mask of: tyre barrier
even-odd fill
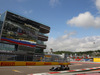
[[[31,74],[27,74],[30,75],[47,75],[54,74],[65,73],[74,72],[78,72],[87,71],[100,69],[100,67],[92,67],[94,68],[90,68],[78,69],[74,70],[62,71],[53,72],[41,73]]]
[[[19,61],[0,61],[0,66],[34,66],[47,65],[70,65],[70,63],[69,62],[65,63],[55,62],[27,62],[21,61],[23,62]]]

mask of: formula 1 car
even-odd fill
[[[69,70],[69,69],[68,65],[67,67],[64,65],[59,66],[61,67],[53,67],[49,70],[52,71],[58,71]]]

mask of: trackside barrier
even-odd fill
[[[62,71],[53,72],[41,73],[31,74],[27,74],[30,75],[46,75],[55,74],[64,73],[77,72],[88,71],[100,69],[100,67],[92,67],[94,68],[90,68],[78,69],[74,70]],[[67,74],[66,73],[66,75],[67,75]]]
[[[0,61],[0,66],[33,66],[46,65],[70,65],[70,63],[69,62],[65,63],[53,62],[27,62],[21,61],[23,62],[17,61]]]
[[[74,59],[71,61],[81,61],[88,62],[92,62],[92,59]]]
[[[93,58],[93,62],[100,62],[100,58]]]
[[[96,62],[70,62],[71,64],[74,63],[85,64],[96,64],[100,65],[100,63]]]

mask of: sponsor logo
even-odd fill
[[[36,65],[36,62],[26,62],[26,66],[31,65]]]
[[[1,62],[1,66],[15,66],[15,62]]]
[[[51,63],[47,62],[45,63],[43,64],[45,65],[51,65]]]
[[[59,63],[59,65],[63,65],[63,63]]]

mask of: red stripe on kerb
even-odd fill
[[[91,68],[89,69],[93,69],[95,68]]]
[[[96,68],[100,68],[100,67],[94,67]]]
[[[74,70],[69,70],[69,72],[72,72],[76,70]]]
[[[59,73],[61,72],[49,72],[49,74],[54,74]]]

